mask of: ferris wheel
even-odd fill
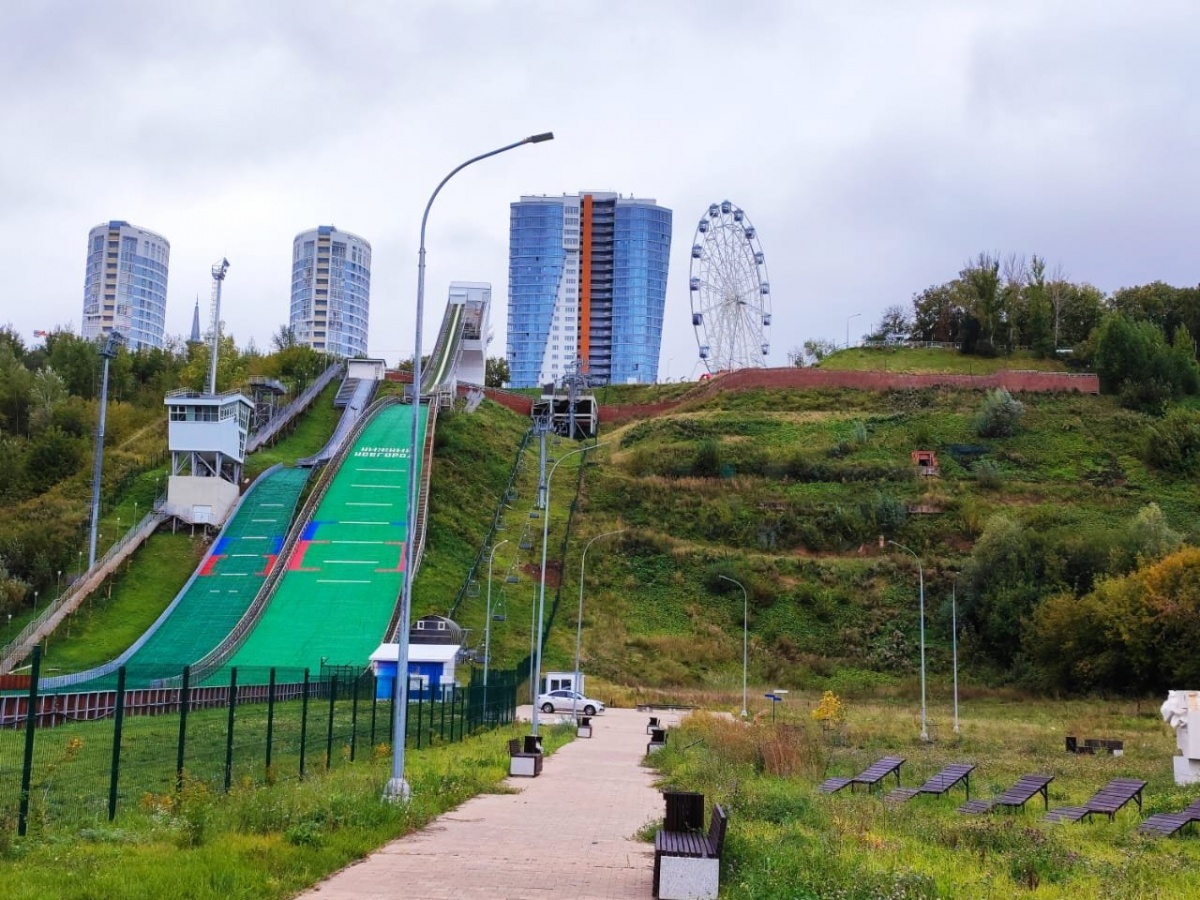
[[[699,346],[699,356],[710,372],[752,367],[765,367],[769,349],[769,330],[771,323],[770,290],[764,254],[755,229],[746,213],[728,200],[710,205],[698,223],[691,255],[689,282],[693,325]]]

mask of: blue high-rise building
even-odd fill
[[[367,356],[368,341],[371,261],[371,245],[361,237],[331,226],[321,226],[299,234],[294,238],[289,320],[289,327],[297,343],[344,358]]]
[[[670,250],[672,213],[651,199],[626,198],[614,193],[584,192],[560,197],[526,196],[511,205],[507,348],[511,387],[530,387],[559,380],[577,359],[583,372],[601,383],[653,383],[657,378]]]
[[[93,228],[89,233],[82,322],[83,339],[95,340],[115,330],[120,333],[131,351],[147,348],[163,348],[164,340],[170,245],[161,235],[120,220],[114,220]]]

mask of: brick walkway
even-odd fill
[[[426,829],[394,841],[300,895],[303,900],[379,900],[401,896],[408,900],[528,900],[532,898],[573,898],[593,900],[621,900],[651,897],[653,845],[633,839],[638,829],[663,815],[663,799],[653,785],[654,772],[639,765],[645,751],[647,714],[625,709],[610,709],[593,720],[593,739],[577,739],[546,759],[541,777],[507,779],[506,784],[520,793],[479,795],[434,821]],[[664,724],[675,724],[676,718],[658,713]]]

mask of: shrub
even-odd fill
[[[976,431],[980,437],[1010,437],[1018,432],[1024,412],[1024,405],[1012,397],[1005,388],[997,388],[987,393],[976,418]]]
[[[1002,486],[1003,476],[999,467],[993,460],[985,459],[978,462],[972,469],[977,484],[984,490],[997,490]]]
[[[1143,450],[1143,458],[1147,464],[1159,469],[1182,475],[1194,474],[1200,467],[1200,413],[1184,409],[1171,410],[1164,419],[1149,428]]]

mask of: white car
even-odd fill
[[[600,701],[586,697],[582,694],[571,690],[561,689],[539,695],[537,702],[541,711],[547,714],[558,712],[576,712],[583,715],[593,716],[604,712],[605,708],[604,704]]]

